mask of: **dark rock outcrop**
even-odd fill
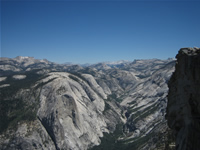
[[[176,139],[176,150],[196,150],[200,148],[200,48],[182,48],[179,52],[177,56],[176,55],[177,61],[175,71],[172,76],[168,85],[169,87],[168,102],[167,109],[167,113],[166,117],[168,121],[168,126],[175,131]]]

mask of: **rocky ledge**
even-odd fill
[[[175,132],[176,140],[176,150],[195,150],[199,149],[200,145],[200,48],[182,48],[179,52],[177,56],[176,55],[177,61],[175,71],[172,76],[168,85],[169,87],[168,99],[167,112],[166,118],[168,121],[168,126]]]

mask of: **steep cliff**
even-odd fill
[[[169,127],[175,131],[176,137],[176,150],[196,150],[200,148],[200,48],[182,48],[179,52],[177,56],[176,55],[177,61],[175,71],[172,76],[169,83],[169,89],[167,109],[167,113],[166,118],[167,118]]]

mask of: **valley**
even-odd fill
[[[136,60],[132,62],[123,62],[119,64],[111,64],[101,63],[84,67],[84,66],[68,64],[58,64],[44,60],[40,60],[28,57],[17,57],[13,59],[2,58],[0,62],[0,76],[1,100],[0,149],[25,149],[28,147],[32,149],[111,149],[122,149],[126,150],[133,149],[151,149],[167,147],[170,143],[166,137],[171,135],[171,131],[168,129],[165,117],[167,102],[168,87],[167,84],[174,70],[175,64],[175,60],[171,59],[165,60],[154,59],[146,60]]]

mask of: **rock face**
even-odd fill
[[[20,80],[26,78],[26,76],[24,75],[14,75],[13,78],[17,80]]]
[[[37,120],[31,124],[35,124],[32,129],[27,129],[30,128],[30,124],[26,122],[22,122],[22,124],[18,125],[17,130],[13,136],[15,140],[8,140],[7,147],[3,147],[0,149],[12,149],[12,144],[14,148],[18,147],[15,145],[21,145],[21,149],[25,149],[28,147],[34,147],[31,145],[35,145],[35,148],[43,148],[56,149],[58,150],[63,148],[68,149],[81,149],[85,150],[92,146],[100,144],[100,138],[98,138],[103,136],[103,132],[109,132],[103,115],[104,106],[104,102],[103,98],[106,99],[106,95],[101,88],[96,82],[92,76],[84,74],[87,78],[88,82],[85,81],[78,77],[68,73],[60,72],[48,73],[48,77],[38,81],[31,90],[37,90],[39,103],[39,108],[37,111]],[[5,136],[1,136],[1,141],[5,143]],[[22,92],[20,95],[27,99],[26,95],[22,95]],[[34,96],[31,98],[36,99],[36,97]],[[91,85],[89,86],[88,84],[89,82]]]
[[[77,78],[80,82],[70,79],[68,73],[51,73],[49,80],[55,77],[54,81],[47,84],[43,86],[40,97],[41,105],[39,109],[37,114],[39,119],[49,134],[51,138],[55,144],[56,149],[62,149],[60,148],[71,149],[86,149],[90,146],[96,145],[100,143],[99,137],[103,137],[103,132],[108,132],[105,121],[103,117],[102,112],[104,109],[104,103],[103,99],[99,96],[92,90],[98,88],[99,90],[99,95],[106,95],[102,92],[103,90],[96,84],[92,84],[94,85],[93,89],[89,87],[87,83]],[[91,80],[93,79],[90,76],[87,77]]]
[[[169,84],[169,89],[167,109],[167,113],[166,118],[167,118],[169,127],[175,131],[176,135],[176,150],[195,150],[199,149],[200,145],[200,48],[181,48],[177,56],[176,68],[171,78]]]

